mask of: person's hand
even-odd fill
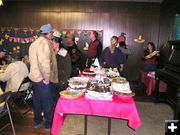
[[[145,56],[145,59],[150,59],[151,57],[152,56],[149,55]]]
[[[160,52],[158,50],[157,55],[158,56],[160,56]]]
[[[43,80],[43,83],[47,85],[48,83],[49,85],[49,81],[45,80]]]

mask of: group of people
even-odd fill
[[[39,128],[43,126],[43,119],[42,112],[44,113],[45,121],[45,128],[50,131],[53,114],[53,109],[59,97],[59,91],[65,89],[67,85],[67,81],[70,77],[79,75],[79,71],[81,71],[85,68],[90,66],[95,60],[97,58],[102,63],[102,67],[107,67],[118,68],[121,72],[125,60],[125,56],[118,47],[118,37],[114,36],[111,39],[110,46],[106,48],[102,52],[103,48],[102,44],[98,39],[98,32],[92,31],[90,35],[91,42],[88,49],[87,54],[87,60],[83,55],[75,41],[75,36],[71,33],[66,33],[66,40],[67,46],[62,45],[61,33],[58,31],[53,31],[51,24],[47,24],[40,27],[41,34],[39,38],[34,41],[31,45],[29,49],[30,69],[29,78],[32,80],[34,92],[33,94],[34,116],[34,128]]]
[[[123,37],[112,36],[110,40],[110,45],[103,50],[103,46],[98,37],[98,32],[92,31],[90,35],[91,42],[88,49],[87,54],[87,58],[85,58],[83,54],[78,47],[73,34],[68,32],[66,35],[66,40],[67,46],[64,46],[62,43],[61,33],[53,28],[50,24],[46,24],[41,26],[40,31],[40,36],[30,45],[29,52],[29,56],[25,55],[22,60],[18,54],[12,54],[10,58],[12,62],[8,66],[4,73],[0,73],[0,81],[6,82],[7,80],[6,91],[14,91],[18,89],[20,85],[24,78],[29,77],[32,82],[33,88],[33,96],[34,118],[34,128],[38,129],[39,128],[44,126],[43,117],[45,118],[45,127],[47,131],[50,131],[53,115],[53,111],[57,101],[59,97],[59,92],[67,87],[67,82],[69,78],[74,76],[78,76],[80,71],[92,65],[96,58],[98,59],[102,67],[107,68],[117,68],[121,74],[124,64],[128,56],[132,52],[127,47],[125,42],[125,38]],[[156,63],[156,56],[150,59],[145,56],[151,53],[155,50],[154,44],[149,41],[147,50],[145,50],[141,58],[145,63],[145,70],[154,70]],[[1,58],[1,52],[0,55]]]

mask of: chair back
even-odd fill
[[[19,92],[23,84],[30,82],[32,81],[28,78],[30,77],[27,77],[25,78],[24,79],[20,85],[18,89],[18,93]]]
[[[9,99],[11,95],[11,91],[7,91],[9,92],[6,92],[0,95],[0,103],[7,102]]]

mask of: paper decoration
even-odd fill
[[[79,31],[77,32],[80,37],[81,32],[82,31]]]
[[[84,35],[87,36],[88,35],[88,31],[84,31]]]
[[[2,45],[4,41],[4,39],[0,39],[0,45]]]
[[[4,36],[6,40],[8,40],[10,42],[20,43],[25,44],[26,43],[30,43],[34,41],[39,37],[37,36],[30,37],[24,38],[16,37],[12,37],[7,34],[4,35],[6,36]]]
[[[9,35],[5,34],[5,39],[7,40],[9,37]]]

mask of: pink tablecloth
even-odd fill
[[[155,82],[155,78],[148,76],[148,73],[150,72],[145,72],[141,71],[140,74],[139,78],[141,82],[145,84],[147,88],[146,91],[146,93],[149,97],[151,95],[154,90],[156,80]],[[160,81],[159,87],[159,91],[162,92],[166,92],[167,87],[166,83],[165,83],[162,81]]]
[[[52,123],[51,133],[54,135],[58,135],[58,133],[62,127],[65,119],[66,114],[74,114],[91,115],[102,116],[116,118],[128,120],[128,124],[132,129],[137,130],[142,123],[137,110],[136,107],[135,103],[132,97],[119,97],[115,96],[113,97],[113,101],[106,101],[94,100],[86,99],[84,96],[80,98],[73,100],[61,98],[59,98],[58,103],[57,103],[54,115],[53,124]]]

